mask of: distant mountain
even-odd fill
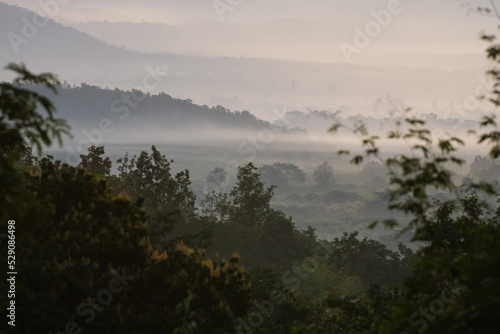
[[[356,23],[342,20],[335,21],[304,19],[283,19],[250,24],[243,24],[204,20],[195,20],[175,25],[163,23],[135,22],[111,22],[107,21],[70,23],[72,27],[119,47],[123,45],[132,50],[159,53],[169,52],[205,56],[214,56],[270,58],[302,61],[307,60],[326,63],[344,63],[345,59],[339,46],[340,41],[352,42]],[[376,43],[371,43],[369,52],[353,55],[353,59],[368,63],[389,66],[428,67],[442,69],[466,68],[485,61],[477,39],[456,39],[456,31],[431,30],[429,26],[390,30],[392,39],[377,39]],[[431,50],[440,50],[444,40],[448,48],[447,53],[436,53]],[[395,39],[399,52],[393,51]],[[357,26],[363,26],[363,22],[359,22]],[[421,32],[429,29],[429,33]]]
[[[117,89],[112,90],[86,84],[79,86],[71,86],[67,84],[59,85],[57,95],[43,87],[29,85],[27,88],[32,89],[49,98],[54,104],[57,110],[57,116],[65,119],[71,124],[75,142],[90,138],[89,133],[102,133],[102,139],[96,144],[105,143],[147,143],[155,143],[176,142],[188,144],[203,143],[203,144],[223,142],[229,143],[247,140],[249,136],[267,138],[272,131],[273,138],[283,138],[293,136],[305,137],[306,131],[284,126],[289,123],[273,124],[256,117],[248,111],[231,111],[221,106],[214,107],[202,106],[195,104],[190,100],[176,99],[164,93],[152,94],[136,90],[130,90],[126,91]]]
[[[316,110],[308,112],[291,111],[284,114],[282,119],[276,120],[277,124],[281,124],[286,121],[288,128],[299,129],[306,131],[309,138],[319,140],[325,140],[333,138],[327,134],[328,129],[337,122],[352,128],[356,122],[361,122],[365,124],[370,134],[384,136],[389,131],[397,128],[396,121],[403,122],[405,115],[401,114],[395,114],[391,115],[374,117],[359,115],[344,115],[323,110]],[[468,130],[475,129],[479,127],[478,115],[468,114],[466,118],[459,117],[459,115],[452,115],[443,119],[432,113],[426,114],[412,114],[407,116],[414,116],[426,122],[425,126],[430,129],[433,129],[433,135],[439,137],[452,135],[467,138]]]
[[[207,57],[184,55],[170,53],[158,54],[146,54],[107,44],[82,32],[50,20],[42,27],[36,27],[33,13],[15,6],[9,6],[0,2],[0,30],[2,37],[0,51],[0,59],[3,63],[24,61],[33,71],[48,71],[58,74],[61,80],[78,85],[84,82],[102,87],[117,88],[128,90],[135,88],[152,93],[164,92],[175,98],[192,99],[196,104],[212,106],[222,105],[233,110],[248,110],[259,117],[268,120],[275,118],[273,110],[327,110],[340,108],[346,113],[371,115],[374,111],[374,104],[380,97],[389,95],[404,100],[406,104],[425,112],[443,113],[458,104],[464,104],[465,99],[474,93],[481,70],[444,71],[429,68],[417,69],[398,67],[379,67],[358,65],[309,63],[274,59]],[[0,81],[12,78],[4,72],[0,72]],[[156,72],[166,73],[155,81],[151,77]],[[115,31],[123,35],[130,33],[128,28]],[[17,39],[17,47],[13,47],[9,39]],[[282,41],[285,48],[292,41]],[[292,79],[296,84],[292,94]],[[160,35],[157,40],[162,43]]]

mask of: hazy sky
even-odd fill
[[[150,21],[168,23],[177,23],[200,18],[212,20],[220,20],[213,6],[218,0],[145,0],[141,1],[133,0],[60,0],[68,3],[61,6],[56,18],[80,21],[98,20],[121,21]],[[221,0],[217,3],[235,3],[234,10],[226,12],[225,19],[229,22],[249,23],[267,21],[282,18],[309,18],[331,20],[346,20],[357,21],[369,18],[369,11],[387,8],[389,1],[385,0],[287,0]],[[462,4],[466,3],[473,7],[490,4],[487,0],[458,1],[448,0],[439,1],[433,0],[402,0],[401,5],[405,8],[400,15],[417,24],[441,23],[442,27],[454,22],[463,26],[463,19],[467,10]],[[41,10],[40,3],[50,1],[28,0],[5,0],[6,3],[14,4],[34,10]]]
[[[381,32],[371,40],[370,47],[371,52],[482,52],[484,45],[478,38],[480,31],[493,31],[498,21],[492,17],[487,17],[471,12],[469,8],[491,5],[488,0],[455,1],[451,0],[366,0],[362,1],[342,0],[164,0],[53,0],[49,1],[29,0],[3,0],[7,3],[14,4],[39,12],[44,12],[41,3],[64,3],[51,13],[52,18],[72,26],[91,21],[151,22],[182,26],[195,25],[191,30],[203,34],[206,29],[199,23],[208,21],[247,25],[250,29],[252,24],[285,19],[310,19],[338,24],[343,37],[329,28],[310,37],[317,40],[320,47],[313,51],[310,45],[300,40],[300,22],[296,30],[284,28],[280,36],[291,38],[298,35],[298,43],[306,46],[309,50],[297,50],[297,56],[279,57],[299,60],[324,61],[340,61],[344,58],[339,47],[342,42],[355,46],[354,41],[357,28],[366,29],[369,22],[374,20],[373,12],[387,11],[391,2],[400,2],[400,12],[391,16],[389,25],[381,28]],[[139,38],[135,37],[128,40],[126,36],[119,36],[103,27],[97,28],[74,26],[112,44],[146,52],[156,51],[165,52],[157,45],[166,45],[156,40],[153,34]],[[173,45],[169,52],[207,55],[240,56],[239,50],[231,51],[233,41],[228,38],[228,49],[226,53],[214,42],[210,42],[210,37],[207,42],[212,43],[221,53],[216,55],[210,50],[198,48],[199,41],[186,41],[193,44],[183,49]],[[262,45],[250,45],[256,52],[250,52],[249,56],[264,57],[276,57],[264,40]],[[303,35],[310,35],[317,27],[304,27]],[[380,65],[386,65],[387,55],[379,55]],[[220,29],[213,32],[220,35],[225,33]],[[215,41],[226,36],[212,36]],[[373,58],[369,63],[378,62],[377,58]],[[229,25],[228,37],[233,29]],[[266,53],[266,47],[270,52]]]
[[[67,2],[57,8],[51,16],[58,21],[68,24],[75,24],[92,21],[156,22],[177,25],[185,23],[192,24],[201,20],[230,23],[252,24],[284,19],[310,19],[341,23],[343,29],[347,26],[346,36],[352,36],[345,40],[352,45],[356,28],[364,29],[373,18],[371,13],[388,9],[389,3],[400,1],[401,12],[392,16],[390,23],[387,27],[383,27],[377,42],[371,44],[387,50],[403,52],[421,50],[435,52],[481,52],[484,44],[478,41],[478,35],[481,30],[492,31],[497,23],[495,18],[482,16],[471,12],[468,8],[480,6],[489,6],[489,0],[456,1],[452,0],[367,0],[362,1],[342,0],[187,0],[58,0],[47,1],[31,0],[3,0],[9,4],[15,4],[39,12],[44,12],[41,3],[50,3]],[[226,7],[217,13],[216,4]],[[429,46],[422,46],[422,41],[429,40]],[[330,42],[325,37],[321,37],[325,44]],[[103,39],[108,39],[105,35],[96,37]],[[410,44],[412,40],[418,41],[415,45]],[[283,31],[283,36],[287,36],[287,31]],[[131,49],[138,49],[132,44]]]
[[[202,73],[192,64],[187,74],[178,69],[175,85],[166,88],[175,97],[192,98],[198,103],[211,105],[222,104],[233,109],[248,109],[262,117],[269,108],[260,90],[252,92],[248,82],[263,82],[257,86],[266,92],[273,91],[265,85],[280,85],[288,97],[292,80],[296,80],[296,100],[303,105],[319,104],[319,108],[325,108],[326,103],[320,104],[318,97],[335,93],[341,96],[351,96],[343,91],[350,90],[352,96],[371,103],[379,97],[378,88],[388,93],[396,92],[397,97],[410,95],[427,106],[438,104],[444,108],[471,95],[478,83],[477,77],[481,76],[487,68],[484,55],[485,43],[478,40],[481,31],[494,33],[499,22],[498,18],[481,15],[470,10],[479,6],[490,7],[490,0],[356,0],[95,0],[0,0],[12,5],[18,5],[40,13],[46,10],[54,20],[74,27],[110,44],[132,50],[173,54],[232,57],[237,59],[266,58],[321,62],[345,65],[348,61],[340,46],[344,44],[361,49],[351,57],[354,65],[371,65],[380,67],[375,71],[367,68],[363,73],[364,77],[350,86],[334,77],[328,84],[319,80],[325,73],[314,73],[314,66],[307,73],[307,80],[291,70],[283,70],[288,77],[280,81],[275,77],[256,77],[255,71],[236,76],[241,85],[231,82],[231,87],[240,87],[242,92],[237,94],[214,84],[195,90],[191,81],[185,86],[191,89],[187,92],[176,91],[182,82],[187,82],[189,73],[198,71],[197,76],[217,77],[210,82],[227,82],[225,69],[218,72],[211,68]],[[404,82],[382,79],[386,67],[394,68],[401,77],[406,68],[447,70],[440,77],[452,78],[440,86],[449,88],[444,97],[436,96],[437,88],[430,88],[434,82],[422,79],[422,84],[412,84],[419,76],[413,74]],[[397,13],[393,13],[386,24],[376,24],[377,31],[363,48],[356,44],[357,31],[369,29],[374,20],[373,13],[387,12],[398,1]],[[64,75],[77,83],[85,81],[105,86],[130,87],[122,82],[99,81],[100,76],[90,78],[62,71]],[[165,23],[161,26],[149,24],[111,24],[108,22]],[[210,93],[209,88],[217,89],[209,98],[197,96],[200,92]],[[348,76],[354,68],[346,66],[341,75]],[[53,8],[42,8],[44,3],[60,4]],[[429,75],[433,73],[422,71],[416,74]],[[416,93],[433,95],[425,98]],[[199,82],[201,78],[193,76],[194,82]],[[244,102],[230,104],[239,98]],[[369,87],[362,86],[372,81]],[[107,75],[106,80],[115,77]]]

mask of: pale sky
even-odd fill
[[[91,21],[152,22],[176,25],[201,20],[220,22],[221,15],[226,23],[254,24],[281,19],[309,19],[350,24],[350,34],[354,37],[356,27],[364,28],[373,18],[371,13],[387,10],[390,2],[399,0],[376,0],[362,1],[340,0],[240,0],[155,0],[53,0],[52,3],[68,2],[51,11],[50,16],[56,20],[70,25]],[[431,46],[433,52],[476,52],[483,48],[477,37],[481,30],[493,31],[498,22],[496,18],[482,16],[476,13],[469,13],[468,7],[489,6],[489,0],[456,1],[452,0],[400,0],[402,11],[391,18],[391,23],[383,32],[385,42],[379,42],[377,46],[384,46],[384,50],[399,51],[411,50],[413,45],[408,45],[408,41],[415,40],[420,41],[439,37],[438,43],[433,42]],[[39,12],[44,12],[41,3],[48,3],[52,1],[26,0],[3,0],[9,4],[15,4]],[[216,4],[226,4],[217,14]],[[406,45],[401,45],[408,30]],[[422,48],[421,44],[416,44],[414,48]],[[227,5],[229,2],[238,5]]]
[[[173,24],[195,19],[219,20],[214,5],[218,0],[99,0],[54,0],[54,2],[68,2],[60,6],[59,10],[55,17],[59,19],[81,21],[103,20],[114,21],[131,21],[135,22],[146,21],[169,23]],[[267,21],[282,18],[305,18],[333,20],[361,21],[369,17],[370,11],[387,8],[389,1],[385,0],[367,0],[363,1],[341,0],[247,0],[236,1],[221,0],[217,3],[235,3],[225,17],[228,22],[251,23]],[[484,0],[458,1],[450,0],[437,1],[433,0],[400,0],[401,4],[405,9],[401,14],[406,20],[421,24],[435,24],[440,23],[444,26],[457,21],[462,21],[467,11],[463,4],[468,3],[471,7],[488,6],[490,1]],[[40,3],[51,1],[28,0],[3,0],[9,4],[14,4],[37,11],[42,9]],[[467,24],[473,24],[485,20],[476,20],[471,18]]]
[[[172,25],[198,24],[201,34],[206,29],[198,23],[208,21],[250,25],[282,19],[310,19],[343,24],[342,28],[345,42],[352,44],[356,28],[364,29],[368,23],[374,19],[372,13],[387,10],[390,2],[400,2],[401,12],[391,17],[390,25],[383,28],[375,43],[369,46],[373,51],[420,52],[482,52],[485,44],[478,39],[480,31],[494,31],[499,19],[472,13],[467,9],[482,6],[490,6],[490,2],[486,0],[457,1],[451,0],[370,0],[363,1],[341,0],[203,0],[63,0],[44,1],[34,0],[3,0],[9,4],[15,4],[39,12],[47,12],[57,21],[70,25],[76,25],[93,21],[126,22],[147,22],[164,23]],[[157,49],[154,36],[150,36],[151,40],[149,48],[147,38],[138,45],[133,41],[120,40],[118,44],[134,50],[150,52]],[[318,32],[317,40],[321,38],[321,43],[338,45],[336,32],[331,32],[332,38],[328,38],[330,32]],[[109,33],[86,29],[80,26],[79,28],[90,34],[113,44]],[[68,2],[54,9],[44,10],[41,3]],[[324,61],[329,58],[301,56],[298,60]],[[198,54],[214,55],[204,50],[199,50]],[[186,52],[196,54],[196,48],[190,48]],[[329,49],[317,52],[333,54]],[[288,31],[283,31],[282,36],[286,37]],[[259,57],[266,52],[253,54]],[[235,54],[229,53],[220,55],[235,56]],[[263,43],[262,48],[270,48]],[[217,12],[217,3],[221,9]],[[311,33],[305,30],[305,34]]]
[[[396,0],[150,0],[0,0],[8,4],[21,6],[40,13],[46,12],[54,20],[73,27],[107,43],[134,51],[217,57],[279,59],[344,64],[349,63],[340,46],[344,43],[354,46],[358,30],[366,31],[375,20],[374,13],[387,13]],[[352,64],[377,66],[379,73],[375,76],[372,68],[362,73],[365,77],[358,83],[337,83],[334,76],[329,84],[320,80],[328,73],[315,73],[313,67],[305,74],[293,74],[283,70],[283,77],[258,78],[251,72],[236,76],[242,83],[219,89],[215,93],[204,87],[197,90],[191,87],[201,78],[193,77],[194,82],[186,85],[186,91],[181,91],[178,84],[168,87],[169,93],[182,98],[192,98],[198,103],[211,105],[222,104],[235,110],[248,109],[262,117],[269,108],[262,92],[243,88],[251,81],[267,92],[273,90],[263,84],[281,85],[287,101],[292,79],[297,81],[297,100],[304,105],[319,104],[318,109],[338,102],[335,96],[330,103],[319,100],[334,91],[338,96],[351,96],[350,101],[354,106],[353,96],[362,100],[359,104],[366,105],[376,100],[381,93],[374,88],[390,93],[395,91],[397,96],[413,95],[412,106],[421,100],[426,106],[438,104],[444,109],[472,94],[480,76],[487,68],[484,53],[486,44],[478,39],[481,31],[495,33],[500,20],[496,17],[480,15],[469,10],[479,6],[490,7],[489,0],[400,0],[397,13],[392,13],[388,23],[377,28],[381,30],[369,39],[369,46],[352,55]],[[450,77],[460,77],[462,80],[450,79],[439,87],[448,87],[450,91],[437,96],[438,89],[429,87],[436,82],[423,79],[424,84],[414,85],[412,80],[421,80],[413,73],[405,82],[396,84],[395,78],[384,80],[382,76],[386,67],[395,68],[396,77],[407,68],[445,70]],[[84,81],[106,86],[128,87],[126,83],[110,81],[115,76],[91,76],[92,73],[74,74],[61,68],[56,69],[78,83]],[[216,82],[227,82],[226,73],[209,68],[203,76],[218,76]],[[362,86],[372,79],[376,81],[361,94],[357,94]],[[184,82],[189,75],[179,69],[177,81]],[[43,8],[43,3],[60,4],[55,7]],[[109,22],[132,22],[136,24],[113,24]],[[243,92],[234,92],[228,88],[239,88]],[[193,64],[188,71],[199,71]],[[344,73],[350,74],[351,68],[346,67]],[[226,10],[217,12],[216,5]],[[136,23],[164,23],[158,25]],[[350,95],[343,90],[356,92]],[[239,99],[243,102],[230,102]]]
[[[286,18],[306,18],[339,21],[364,21],[370,18],[370,11],[375,10],[380,10],[388,7],[389,0],[366,0],[362,1],[340,0],[245,0],[238,1],[232,0],[118,0],[54,0],[54,2],[68,2],[60,6],[55,17],[59,20],[71,20],[81,22],[97,20],[142,22],[140,21],[176,24],[195,19],[220,20],[214,7],[215,3],[239,3],[239,5],[228,5],[234,9],[226,11],[224,17],[227,22],[248,23],[254,23]],[[401,0],[401,5],[405,10],[398,16],[403,16],[405,21],[420,25],[424,24],[439,27],[453,26],[458,29],[471,27],[475,26],[479,28],[484,27],[485,19],[473,14],[465,21],[467,10],[466,3],[468,7],[489,6],[489,0],[456,1],[452,0]],[[17,5],[36,11],[42,11],[41,3],[47,3],[51,1],[27,0],[4,0],[5,3]]]

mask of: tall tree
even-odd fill
[[[182,239],[188,246],[205,248],[209,245],[213,228],[210,222],[204,220],[199,217],[196,206],[196,197],[190,188],[191,181],[188,169],[173,175],[171,168],[172,160],[168,160],[166,156],[160,153],[153,145],[151,155],[144,151],[140,152],[139,157],[135,156],[130,160],[127,155],[117,161],[119,173],[117,177],[111,177],[112,185],[116,193],[122,192],[130,196],[134,200],[139,200],[143,204],[150,219],[149,225],[150,235],[155,246],[159,249],[166,249],[174,246]]]
[[[87,171],[91,173],[104,175],[109,176],[111,170],[112,164],[109,157],[104,158],[101,156],[105,154],[105,150],[104,146],[92,146],[88,148],[88,155],[80,155],[81,161],[79,167],[81,167]]]
[[[230,195],[232,198],[232,208],[230,214],[230,219],[234,222],[247,226],[263,226],[269,217],[272,211],[270,205],[270,201],[273,196],[275,186],[265,187],[264,183],[260,180],[260,175],[256,172],[257,168],[251,162],[239,168],[237,176],[237,185],[231,190]]]

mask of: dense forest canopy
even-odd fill
[[[56,109],[66,110],[68,118],[83,123],[110,111],[100,106],[116,106],[116,114],[129,112],[134,122],[163,121],[157,126],[167,132],[187,123],[192,127],[208,124],[261,131],[277,127],[246,112],[232,112],[223,107],[210,108],[166,95],[104,89],[88,85],[73,87],[60,83],[52,73],[33,74],[25,65],[12,63],[5,67],[17,77],[11,82],[0,82],[0,215],[5,238],[1,239],[0,259],[11,271],[0,285],[9,297],[0,301],[9,333],[262,333],[499,333],[500,308],[500,210],[498,206],[500,138],[495,114],[482,116],[472,134],[476,143],[486,151],[467,162],[458,151],[467,143],[458,132],[435,135],[432,122],[446,122],[430,115],[423,120],[409,108],[401,109],[382,139],[360,117],[327,117],[329,133],[350,133],[361,143],[356,150],[340,148],[327,159],[317,153],[300,157],[308,163],[287,155],[257,162],[247,159],[224,165],[212,164],[197,170],[197,176],[154,143],[133,152],[123,151],[119,157],[108,157],[106,144],[90,142],[74,164],[44,154],[45,150],[72,138],[70,125]],[[494,35],[483,34],[488,56],[495,66],[499,63],[500,47]],[[145,98],[136,114],[122,97],[124,93]],[[405,151],[386,152],[383,140],[407,145]],[[500,104],[500,91],[492,90],[487,99],[497,108]],[[275,132],[284,136],[288,133],[305,135],[303,131],[281,128]],[[500,74],[495,67],[486,74],[500,85]],[[353,165],[350,174],[338,166]],[[371,232],[382,226],[390,233]],[[322,221],[331,231],[319,231]],[[255,155],[263,141],[254,145]]]

